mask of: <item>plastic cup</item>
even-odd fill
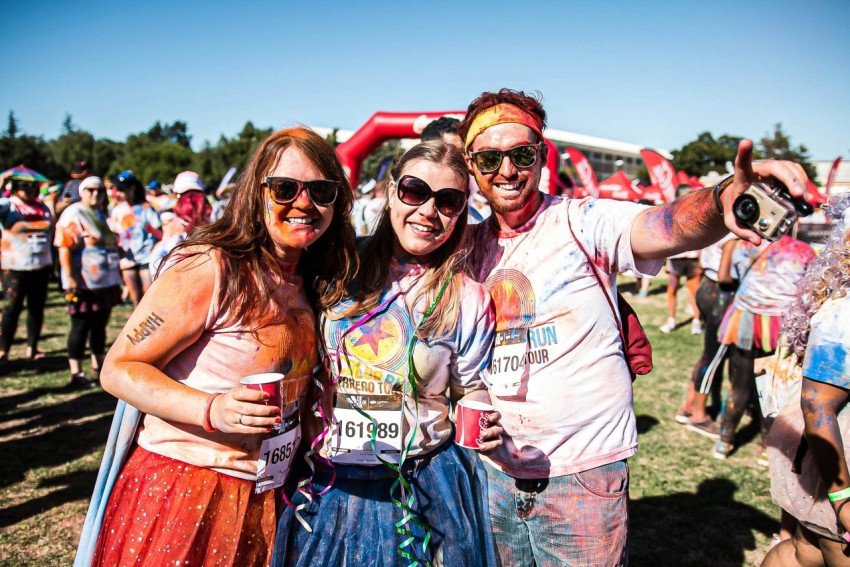
[[[281,383],[286,375],[279,373],[264,373],[260,374],[256,374],[245,377],[240,380],[241,384],[248,388],[260,391],[266,392],[270,397],[266,404],[271,406],[282,407],[282,402]]]
[[[486,421],[485,415],[496,410],[492,405],[482,402],[471,400],[460,400],[457,405],[455,418],[456,424],[456,443],[461,446],[467,448],[478,449],[479,446],[477,441],[480,435],[482,427],[485,428],[490,424]]]

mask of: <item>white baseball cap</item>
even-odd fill
[[[181,194],[195,190],[203,192],[204,190],[200,177],[197,173],[190,171],[185,171],[177,174],[173,187],[173,192],[176,194]]]

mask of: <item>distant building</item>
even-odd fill
[[[830,194],[836,194],[850,190],[850,161],[844,159],[840,164],[835,177]],[[813,160],[812,162],[816,169],[817,173],[817,185],[823,187],[826,183],[833,161]]]
[[[631,178],[635,178],[638,170],[644,165],[639,152],[646,146],[631,143],[555,129],[547,128],[545,132],[546,137],[558,146],[562,151],[569,146],[574,147],[582,151],[591,163],[597,177],[600,181],[614,174],[617,170],[621,170]],[[672,155],[666,149],[652,148],[667,159],[672,159]]]
[[[571,146],[581,150],[589,159],[597,177],[600,181],[612,175],[618,170],[622,170],[631,178],[636,177],[637,171],[644,165],[639,152],[646,147],[631,143],[555,129],[548,127],[545,131],[546,137],[551,141],[563,152],[566,147]],[[337,130],[336,134],[339,144],[352,137],[353,131],[347,130]],[[313,130],[323,137],[329,135],[334,129],[324,127],[310,126]],[[402,140],[401,146],[406,149],[417,143],[418,139]],[[672,156],[666,149],[652,148],[669,160]]]

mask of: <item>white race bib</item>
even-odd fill
[[[482,378],[492,394],[498,397],[509,397],[516,396],[520,388],[526,367],[526,357],[528,342],[528,328],[510,329],[496,332],[490,367],[482,374]]]
[[[260,451],[255,492],[259,493],[274,489],[283,485],[289,473],[295,455],[301,440],[301,431],[298,404],[294,404],[293,409],[282,420],[279,433],[263,442]]]
[[[402,446],[402,414],[400,393],[380,395],[349,394],[338,392],[335,397],[332,429],[328,445],[330,458],[336,463],[346,464],[377,465],[381,462],[378,458],[397,464],[399,462]],[[354,407],[359,407],[375,420],[374,422],[357,411]],[[371,442],[373,431],[375,431],[375,451],[372,450]]]
[[[47,249],[48,243],[47,235],[44,233],[35,232],[33,233],[29,233],[27,238],[28,250],[31,255],[36,256],[42,254]]]

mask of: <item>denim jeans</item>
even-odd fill
[[[485,463],[489,486],[489,506],[498,555],[503,567],[541,567],[570,565],[585,566],[628,565],[628,488],[629,470],[626,461],[618,461],[575,474],[541,479],[516,479]]]

